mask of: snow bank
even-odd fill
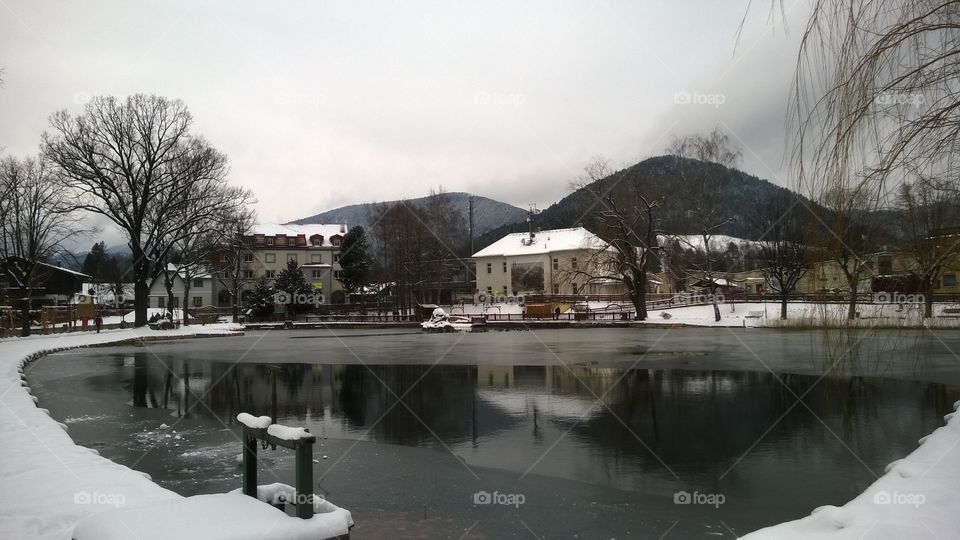
[[[350,513],[316,497],[321,503],[313,506],[322,510],[309,519],[294,518],[268,504],[236,491],[225,494],[201,495],[166,501],[146,507],[128,508],[93,515],[79,524],[74,531],[74,540],[92,540],[134,538],[141,540],[167,540],[173,538],[191,538],[207,540],[257,540],[275,538],[290,540],[316,540],[346,535],[353,523]],[[291,487],[290,495],[296,496]]]
[[[237,415],[237,420],[242,424],[251,429],[264,429],[268,427],[272,424],[272,419],[268,416],[255,417],[249,413],[242,412]]]
[[[151,338],[225,333],[240,329],[235,325],[210,325],[160,332],[143,329],[114,330],[97,333],[71,333],[0,340],[0,439],[5,444],[0,466],[0,537],[23,539],[69,539],[74,526],[83,518],[107,510],[183,499],[178,495],[152,482],[148,476],[101,457],[96,451],[76,445],[66,432],[67,426],[52,420],[45,409],[38,408],[22,378],[23,364],[46,352],[114,342],[142,337]]]
[[[956,538],[960,527],[960,498],[957,485],[960,478],[960,417],[953,413],[947,415],[947,424],[919,441],[920,447],[905,458],[889,464],[886,473],[860,495],[842,507],[826,506],[815,509],[809,517],[763,529],[743,537],[750,540],[768,540],[816,539],[829,540],[929,538],[938,539]],[[954,404],[954,410],[960,406],[959,402]]]

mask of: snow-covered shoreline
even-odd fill
[[[825,506],[815,509],[810,516],[759,530],[741,538],[753,540],[775,539],[780,540],[807,539],[840,540],[869,539],[925,539],[943,540],[960,536],[960,447],[960,417],[955,412],[946,415],[947,423],[919,441],[920,446],[907,456],[888,465],[885,473],[861,494],[841,507]],[[953,405],[955,410],[960,406],[958,402]]]
[[[181,496],[154,483],[146,475],[102,457],[94,450],[76,445],[63,425],[51,418],[46,410],[39,407],[21,375],[29,362],[43,355],[61,350],[116,343],[143,338],[152,339],[239,334],[237,325],[188,326],[168,331],[154,331],[144,328],[107,331],[98,334],[93,332],[44,335],[0,340],[0,437],[4,442],[3,456],[0,460],[0,537],[29,539],[69,539],[74,527],[84,518],[106,509],[135,506],[179,499]]]

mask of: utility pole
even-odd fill
[[[471,258],[475,252],[474,239],[474,196],[469,194],[468,199],[468,212],[469,230],[470,252]]]

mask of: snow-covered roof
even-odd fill
[[[587,249],[602,249],[606,247],[606,243],[601,240],[589,231],[582,227],[546,230],[535,233],[531,243],[529,233],[513,233],[509,234],[473,255],[474,258],[497,256],[537,255],[554,252]]]
[[[267,236],[274,236],[279,235],[296,236],[302,234],[308,238],[313,235],[318,234],[322,235],[325,240],[332,236],[337,235],[343,236],[349,228],[346,224],[284,224],[266,223],[257,225],[252,228],[252,234],[256,235],[261,234]]]

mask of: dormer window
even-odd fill
[[[330,241],[332,246],[340,246],[341,240],[343,238],[339,235],[335,235],[330,237]]]
[[[322,246],[323,242],[323,236],[318,234],[317,234],[310,236],[310,245],[313,246]]]

